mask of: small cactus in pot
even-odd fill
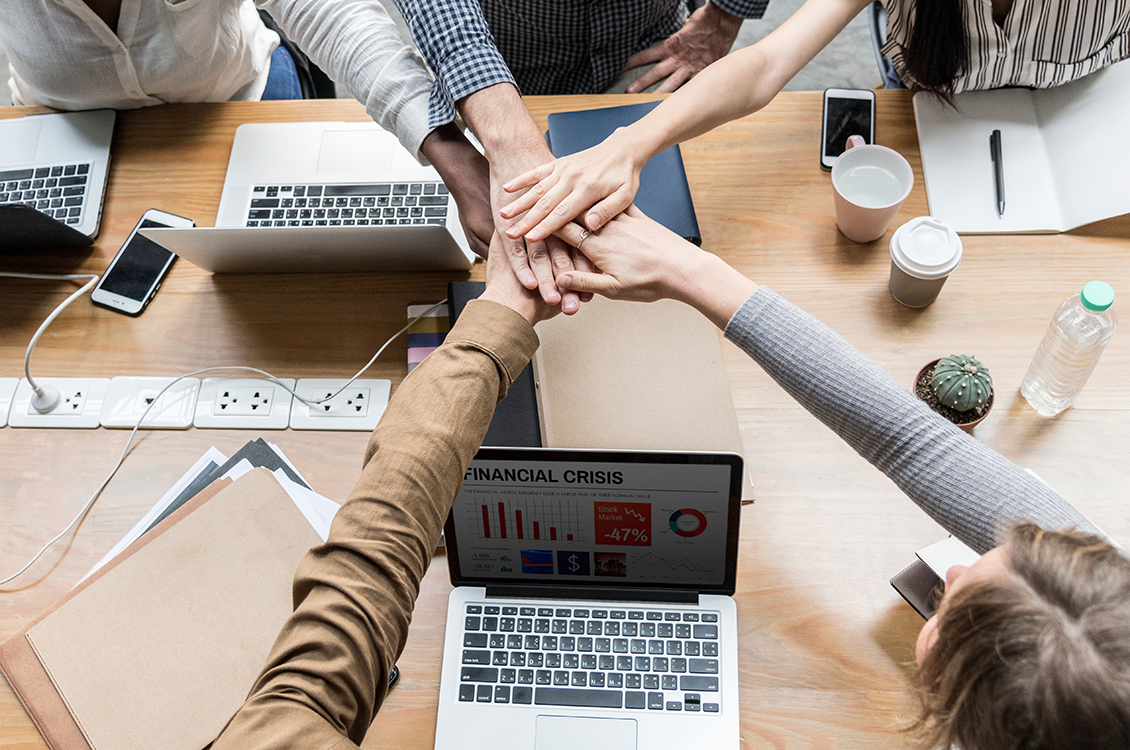
[[[993,399],[992,379],[987,367],[972,356],[962,355],[951,355],[930,363],[920,371],[915,387],[916,395],[938,412],[963,429],[969,431],[986,416],[992,405]]]
[[[943,404],[959,412],[966,412],[985,403],[992,392],[992,379],[987,368],[973,357],[962,355],[951,355],[938,360],[931,374],[931,386],[935,393]]]

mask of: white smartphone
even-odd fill
[[[864,90],[831,88],[824,91],[820,162],[823,169],[830,170],[838,158],[845,150],[847,139],[853,135],[861,135],[868,144],[874,144],[875,96],[874,91]]]
[[[138,233],[138,229],[153,227],[192,227],[195,223],[189,219],[154,209],[146,211],[110,264],[91,294],[91,299],[94,304],[132,316],[140,315],[157,291],[176,259],[176,255]]]

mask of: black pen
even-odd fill
[[[991,159],[993,163],[995,182],[998,216],[1003,217],[1005,206],[1004,172],[1001,145],[1001,133],[999,129],[996,129],[991,132],[990,143]]]

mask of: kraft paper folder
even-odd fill
[[[745,455],[722,355],[718,332],[713,324],[693,308],[670,299],[647,304],[596,298],[583,305],[577,316],[559,316],[539,324],[537,331],[541,344],[534,357],[534,372],[543,445],[548,447],[730,452]],[[753,502],[751,483],[743,481],[743,500]]]
[[[209,488],[162,522],[23,631],[0,646],[0,666],[45,740],[55,750],[199,750],[209,744],[244,700],[290,610],[294,571],[306,550],[321,540],[267,469],[257,469],[208,497]]]

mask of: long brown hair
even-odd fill
[[[1077,533],[1045,531],[1033,524],[1021,524],[1010,533],[1006,546],[1011,572],[1000,580],[969,584],[939,612],[938,636],[917,675],[923,707],[914,729],[927,747],[955,745],[965,750],[1125,749],[1130,743],[1130,561],[1102,538]]]

